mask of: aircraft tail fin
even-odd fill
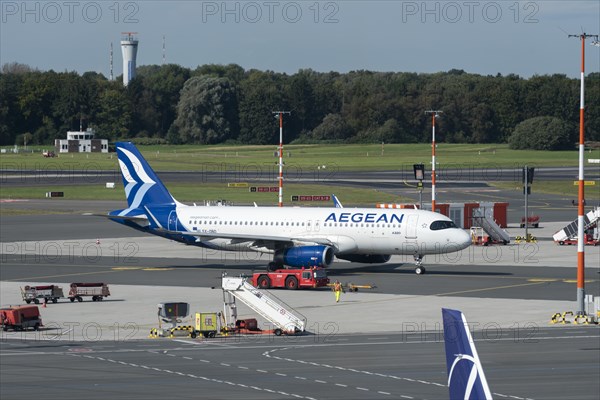
[[[116,146],[120,168],[128,204],[130,210],[140,208],[148,204],[171,204],[175,205],[177,202],[172,196],[133,143],[129,142],[117,142]]]
[[[480,361],[465,317],[460,311],[456,310],[442,308],[446,359],[447,363],[448,383],[450,399],[493,399]]]

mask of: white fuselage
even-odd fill
[[[246,250],[250,248],[257,251],[272,252],[269,246],[263,246],[255,240],[245,240],[226,238],[213,238],[208,236],[229,235],[247,235],[251,237],[265,236],[264,242],[268,242],[270,237],[287,237],[295,243],[320,243],[329,242],[336,250],[336,254],[432,254],[447,253],[464,249],[470,245],[471,239],[468,233],[457,227],[435,230],[429,229],[433,221],[451,221],[446,217],[440,214],[427,211],[410,209],[392,210],[369,208],[326,208],[232,207],[178,206],[176,210],[178,219],[171,219],[167,229],[175,231],[187,231],[195,234],[203,243],[222,250]],[[202,237],[201,233],[208,233],[206,237]]]

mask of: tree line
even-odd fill
[[[424,110],[436,109],[445,111],[436,124],[436,140],[451,143],[510,143],[523,141],[509,139],[519,124],[527,122],[518,134],[526,137],[528,126],[543,130],[550,125],[553,133],[561,135],[560,146],[571,148],[578,139],[580,81],[560,74],[536,76],[526,79],[513,74],[490,76],[472,74],[459,70],[429,74],[422,73],[355,71],[344,73],[331,72],[323,73],[304,68],[292,75],[270,71],[246,70],[237,65],[204,65],[191,69],[171,64],[138,67],[136,78],[125,88],[120,79],[112,81],[95,72],[78,73],[72,72],[39,71],[22,64],[4,64],[0,73],[0,145],[28,144],[52,144],[55,138],[65,138],[68,130],[95,128],[98,137],[111,140],[133,139],[155,143],[192,144],[238,143],[245,144],[276,144],[279,136],[278,121],[271,112],[275,110],[292,111],[284,119],[285,143],[343,142],[348,143],[401,143],[431,141],[431,123]],[[600,142],[600,72],[586,76],[586,140]],[[555,121],[541,124],[528,120],[541,117]]]

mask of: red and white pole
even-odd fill
[[[436,208],[436,197],[435,193],[436,181],[436,149],[435,128],[435,124],[436,118],[444,111],[438,110],[430,110],[424,112],[427,114],[431,114],[432,118],[432,174],[431,178],[432,188],[432,211],[435,212]]]
[[[579,179],[578,202],[578,229],[577,252],[577,314],[583,314],[585,311],[584,298],[585,300],[585,253],[584,222],[584,139],[584,88],[585,54],[585,42],[586,34],[580,35],[581,45],[581,73],[580,106],[579,148]]]
[[[432,175],[431,179],[432,183],[432,211],[435,212],[436,208],[436,198],[435,194],[436,180],[436,167],[435,152],[436,148],[435,133],[435,123],[437,112],[433,112],[432,115]]]
[[[279,130],[280,134],[279,141],[279,191],[278,206],[283,208],[283,114],[281,111],[279,114]]]

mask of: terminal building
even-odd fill
[[[95,133],[90,127],[85,131],[67,131],[67,139],[55,139],[55,148],[57,153],[89,152],[95,152],[108,153],[108,139],[94,139]]]

